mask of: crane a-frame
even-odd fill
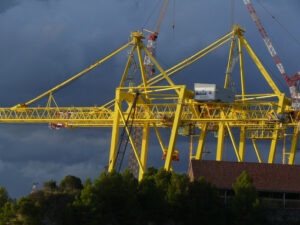
[[[144,29],[146,31],[151,33],[147,39],[147,43],[146,47],[150,54],[154,57],[156,56],[157,40],[160,28],[168,6],[169,2],[169,0],[164,0],[163,4],[154,32]],[[150,79],[155,73],[155,68],[153,63],[150,58],[147,54],[145,54],[143,64],[144,62],[145,76],[146,80]],[[141,151],[142,133],[142,127],[135,127],[132,129],[132,133],[133,139],[137,149],[137,153],[140,155]],[[134,152],[135,151],[131,148],[128,166],[133,175],[137,177],[138,175],[138,163],[135,156]],[[124,151],[125,154],[126,149],[126,145]],[[121,165],[123,160],[120,161]],[[119,145],[120,149],[121,145]],[[121,166],[118,167],[121,168]]]
[[[147,156],[153,149],[148,149],[150,128],[154,129],[163,152],[166,156],[164,166],[167,171],[171,170],[179,126],[193,127],[198,130],[199,135],[197,150],[191,157],[200,160],[202,157],[207,135],[211,132],[217,132],[216,160],[220,162],[223,158],[223,149],[225,133],[229,134],[237,160],[242,163],[245,159],[245,152],[246,138],[251,140],[259,162],[263,162],[256,142],[266,140],[271,141],[267,163],[274,163],[277,144],[287,132],[291,132],[292,139],[291,150],[289,154],[289,164],[294,164],[298,138],[298,124],[294,110],[291,106],[291,100],[284,95],[277,87],[260,61],[253,51],[243,35],[243,29],[236,25],[232,31],[215,42],[169,69],[164,70],[143,44],[144,36],[139,32],[132,32],[131,41],[90,67],[57,86],[29,101],[9,108],[0,108],[0,123],[57,123],[67,128],[84,127],[112,127],[112,132],[109,161],[109,171],[113,170],[115,166],[120,127],[124,127],[135,154],[139,167],[139,178],[141,179],[146,168]],[[172,75],[228,42],[231,42],[227,71],[231,71],[233,52],[236,42],[238,38],[239,55],[240,61],[241,93],[237,95],[234,103],[218,102],[198,102],[194,100],[194,92],[187,89],[185,85],[175,85],[171,78]],[[55,102],[53,95],[55,91],[83,75],[110,58],[127,47],[131,48],[130,52],[119,87],[116,88],[114,99],[100,107],[59,107]],[[251,94],[246,94],[244,76],[243,47],[248,53],[273,91],[273,93]],[[126,78],[134,56],[137,55],[142,79],[142,84],[134,86],[125,86]],[[137,153],[136,147],[125,121],[130,121],[132,125],[143,129],[141,155]],[[142,52],[148,56],[160,73],[148,80],[146,78]],[[168,143],[163,143],[159,129],[163,127],[171,127],[171,132]],[[44,107],[30,107],[31,104],[48,95],[48,104]],[[240,133],[239,144],[235,139],[233,129],[238,129]],[[129,111],[135,103],[135,113],[132,119]],[[225,88],[228,88],[229,78],[227,73],[225,80]],[[157,85],[163,79],[168,85]]]

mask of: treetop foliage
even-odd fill
[[[127,169],[121,173],[102,173],[95,180],[87,179],[83,185],[79,178],[68,175],[57,185],[56,181],[52,180],[45,182],[42,189],[21,198],[17,202],[13,202],[8,196],[7,191],[0,186],[0,225],[9,223],[16,225],[113,225],[159,225],[190,225],[199,224],[203,225],[228,224],[248,224],[248,220],[255,224],[265,224],[264,216],[258,213],[258,209],[263,208],[253,185],[251,177],[244,171],[233,186],[235,194],[229,204],[225,204],[218,191],[212,184],[203,178],[196,179],[191,183],[187,174],[180,174],[150,167],[146,171],[143,180],[139,182]]]

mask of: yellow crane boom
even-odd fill
[[[143,83],[133,87],[125,87],[124,85],[132,59],[129,57],[121,81],[120,86],[116,88],[115,99],[100,107],[67,107],[51,106],[55,102],[52,92],[85,73],[80,73],[52,89],[25,104],[10,108],[0,108],[0,123],[59,123],[68,128],[83,127],[112,127],[112,133],[109,163],[109,171],[114,170],[120,127],[124,127],[127,133],[139,166],[139,178],[141,179],[146,167],[148,153],[149,133],[150,128],[154,128],[165,158],[164,168],[169,171],[172,167],[172,161],[177,153],[175,147],[180,127],[186,127],[199,130],[197,151],[191,154],[192,158],[201,159],[202,157],[207,135],[212,132],[217,133],[216,152],[216,160],[223,161],[223,146],[226,132],[229,136],[238,162],[245,161],[245,147],[246,139],[252,140],[253,146],[259,162],[263,161],[258,148],[257,142],[267,140],[271,141],[267,163],[274,163],[277,143],[289,132],[292,137],[291,149],[289,153],[289,165],[294,163],[298,139],[298,125],[296,112],[290,107],[291,101],[277,87],[243,36],[243,30],[237,25],[232,31],[215,42],[169,69],[164,70],[146,48],[142,42],[144,38],[142,34],[138,32],[131,33],[132,41],[98,62],[103,62],[127,47],[131,45],[131,52],[138,51],[141,74]],[[200,59],[212,51],[226,43],[231,42],[231,48],[236,43],[235,39],[238,39],[240,59],[243,58],[243,48],[247,51],[274,93],[247,94],[242,86],[242,93],[235,96],[235,102],[200,102],[194,100],[194,92],[187,89],[185,85],[175,85],[171,78],[173,74]],[[141,155],[138,152],[125,121],[129,121],[136,127],[143,127]],[[147,80],[145,76],[141,51],[145,52],[159,71],[159,75]],[[48,104],[44,107],[26,107],[31,103],[49,94]],[[168,143],[164,143],[159,132],[159,127],[171,127],[171,132]],[[244,77],[243,60],[240,60],[241,84],[245,84]],[[134,118],[129,115],[129,108],[136,102]],[[236,141],[233,130],[240,130],[240,142]],[[168,85],[158,86],[157,83],[163,79],[167,81]],[[229,63],[232,59],[232,54],[229,54]],[[140,93],[135,102],[136,92]],[[95,68],[96,64],[88,68],[89,69]]]

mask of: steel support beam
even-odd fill
[[[183,100],[185,96],[186,87],[182,88],[181,88],[179,92],[179,97],[175,114],[175,116],[172,128],[167,154],[164,168],[165,168],[166,171],[170,171],[171,167],[173,153],[174,151],[177,138],[178,134],[178,128],[180,124],[181,120],[181,115],[183,107]]]
[[[110,150],[109,164],[108,171],[110,172],[114,169],[117,151],[118,142],[119,134],[119,129],[120,115],[118,110],[118,106],[120,99],[120,91],[118,88],[116,91],[116,96],[114,110],[114,117],[112,129],[111,145]]]
[[[299,131],[297,126],[296,128],[295,126],[294,131],[294,133],[292,139],[291,151],[290,151],[288,164],[291,165],[293,165],[295,161],[295,156],[297,148],[298,138]]]
[[[223,149],[225,133],[225,124],[222,122],[219,123],[218,136],[217,150],[216,159],[218,161],[222,161]]]
[[[142,168],[139,169],[139,179],[140,181],[143,177],[144,173],[146,169],[147,158],[148,152],[149,132],[149,123],[148,123],[144,125],[143,130],[142,142],[141,151],[141,160]]]
[[[196,155],[195,159],[197,160],[201,160],[202,158],[205,142],[207,134],[207,130],[208,124],[206,123],[204,123],[202,129],[201,128],[201,133],[199,139]]]
[[[246,137],[246,127],[242,126],[244,127],[241,127],[240,134],[239,151],[239,155],[242,163],[243,162],[244,162],[245,155],[245,151]]]

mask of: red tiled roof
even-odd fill
[[[202,160],[192,160],[190,165],[189,174],[191,180],[203,176],[218,188],[230,189],[232,188],[232,184],[236,182],[236,179],[245,169],[253,179],[253,183],[257,190],[266,191],[300,192],[300,165],[292,165],[272,164],[262,163],[240,162],[233,162]]]

